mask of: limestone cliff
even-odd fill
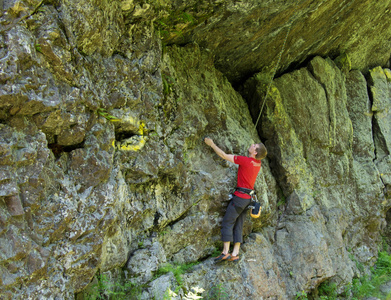
[[[373,264],[389,222],[391,171],[390,159],[391,135],[391,72],[388,68],[391,32],[390,17],[391,1],[228,1],[135,1],[3,0],[0,24],[0,299],[85,299],[93,292],[98,278],[127,287],[127,296],[143,299],[163,299],[171,289],[179,300],[197,287],[203,289],[202,296],[206,299],[224,295],[230,299],[294,299],[297,293],[303,291],[315,297],[322,281],[336,282],[340,293],[352,279],[363,275]],[[203,136],[209,136],[228,153],[245,154],[249,143],[262,140],[269,150],[255,187],[263,207],[262,217],[256,220],[246,219],[245,238],[239,265],[214,266],[210,255],[221,247],[219,229],[229,191],[235,186],[236,167],[220,159],[203,142]],[[178,268],[194,262],[199,263],[183,275],[161,271],[168,263]],[[264,98],[275,68],[277,75]],[[262,108],[259,126],[253,126]]]

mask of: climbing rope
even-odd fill
[[[282,54],[284,51],[286,44],[287,39],[291,29],[293,22],[293,18],[292,18],[289,24],[281,50],[279,54],[278,59],[273,72],[272,74],[273,74],[267,87],[266,93],[263,100],[263,104],[262,105],[256,122],[254,128],[256,128],[258,124],[259,120],[263,110],[263,108],[267,99],[268,94],[272,83],[274,78],[277,71],[277,69],[281,60]],[[297,1],[294,8],[295,9],[297,5],[298,1]]]

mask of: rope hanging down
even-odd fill
[[[266,93],[264,97],[262,106],[261,108],[256,122],[254,128],[256,128],[263,110],[270,88],[278,67],[283,53],[285,48],[287,39],[291,29],[293,23],[293,19],[292,18],[288,27],[281,51],[280,51],[277,62],[274,69],[273,74],[267,87]],[[295,7],[296,9],[297,3],[297,2],[296,2]]]

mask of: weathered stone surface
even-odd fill
[[[91,290],[98,274],[108,274],[110,282],[133,282],[139,289],[132,288],[142,299],[163,298],[170,288],[180,299],[198,287],[205,298],[223,295],[234,299],[294,299],[297,292],[316,293],[319,284],[326,281],[336,282],[340,290],[354,278],[362,275],[354,261],[360,262],[368,270],[375,260],[381,233],[391,218],[387,212],[391,206],[390,133],[390,70],[384,67],[389,57],[389,1],[374,3],[367,1],[299,1],[295,4],[284,1],[189,1],[185,2],[139,1],[15,1],[0,2],[5,7],[0,22],[0,293],[7,299],[71,299],[88,286]],[[260,219],[245,221],[245,241],[238,265],[214,265],[210,255],[221,247],[220,226],[229,191],[235,186],[236,166],[223,161],[202,141],[204,136],[212,137],[227,153],[244,154],[250,142],[265,141],[269,153],[255,186],[264,210]],[[293,70],[274,80],[258,127],[253,127],[275,63],[291,20],[292,26],[278,70]],[[167,263],[180,266],[197,261],[201,263],[180,276],[169,273],[156,278],[157,271]],[[240,88],[241,95],[231,86],[260,70]],[[336,62],[313,54],[332,57],[340,55]]]
[[[233,82],[241,81],[255,73],[265,69],[271,72],[275,67],[287,33],[289,33],[278,69],[279,72],[297,67],[309,57],[316,55],[329,56],[349,54],[351,68],[367,71],[370,66],[385,65],[389,59],[389,46],[387,41],[391,34],[390,28],[385,20],[389,16],[391,1],[375,3],[371,1],[299,1],[255,1],[203,1],[167,2],[163,4],[158,1],[152,3],[160,9],[160,32],[165,42],[180,44],[193,41],[215,53],[216,67],[220,70]]]

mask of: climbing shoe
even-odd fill
[[[239,262],[239,255],[237,256],[232,256],[227,260],[230,262],[235,262],[235,263]]]
[[[231,256],[228,252],[227,254],[221,253],[220,256],[217,257],[213,260],[216,262],[220,262],[229,260],[231,257]]]

